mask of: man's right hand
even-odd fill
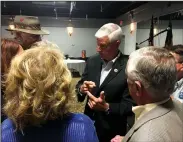
[[[82,94],[86,94],[87,91],[92,92],[92,90],[95,86],[96,88],[96,86],[95,82],[89,81],[84,81],[84,82],[80,87],[80,91]]]
[[[116,135],[113,139],[112,138],[110,142],[122,142],[122,141],[124,137],[119,135]]]

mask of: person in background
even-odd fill
[[[41,36],[50,34],[48,33],[50,32],[45,31],[41,29],[40,21],[39,21],[38,17],[33,16],[29,16],[17,15],[14,19],[14,24],[15,28],[11,29],[9,28],[5,30],[11,31],[15,33],[15,40],[19,42],[22,46],[24,50],[31,48],[31,47],[33,44],[42,40],[41,37]]]
[[[133,101],[130,96],[128,90],[127,82],[125,72],[126,65],[128,58],[128,56],[122,54],[119,50],[119,46],[121,42],[122,34],[121,26],[120,28],[117,24],[109,23],[104,25],[97,31],[95,35],[97,42],[97,52],[99,53],[91,57],[87,60],[86,67],[81,79],[76,86],[78,101],[83,102],[87,95],[87,101],[84,113],[90,117],[94,122],[100,142],[108,142],[117,134],[125,135],[127,131],[127,124],[130,128],[133,124],[134,120],[134,116],[132,110]]]
[[[181,142],[183,139],[183,105],[179,101],[170,99],[170,96],[173,92],[176,81],[176,76],[177,72],[174,58],[167,50],[163,48],[151,47],[145,47],[131,53],[128,61],[126,70],[127,78],[130,94],[135,101],[137,102],[138,106],[134,107],[133,111],[135,115],[136,122],[127,134],[123,137],[118,135],[110,141],[112,142],[159,142],[165,141],[168,142]]]
[[[2,83],[5,79],[5,77],[8,72],[11,62],[11,61],[14,57],[24,51],[23,50],[23,49],[20,44],[19,44],[15,41],[12,39],[1,39],[1,81]],[[1,83],[1,109],[4,104],[4,95],[5,85],[4,87]],[[5,117],[3,113],[1,113],[1,123],[5,118]]]
[[[9,117],[5,120],[4,120],[1,126],[1,138],[2,142],[48,142],[52,141],[55,142],[99,142],[96,134],[95,128],[91,119],[83,114],[77,114],[69,112],[68,100],[72,97],[74,93],[74,89],[71,85],[71,81],[72,79],[71,74],[64,62],[64,57],[62,53],[56,48],[45,47],[38,46],[25,51],[21,54],[13,59],[11,65],[10,70],[5,81],[6,88],[5,95],[5,104],[3,108],[4,113]]]
[[[44,48],[44,47],[47,48],[51,48],[52,49],[53,48],[60,49],[58,45],[54,43],[47,40],[44,40],[37,42],[32,45],[31,48],[38,47],[38,46]]]
[[[172,97],[178,100],[182,103],[183,103],[183,45],[176,45],[172,46],[169,48],[168,49],[170,52],[174,57],[176,62],[177,74],[177,80],[178,80],[175,86],[174,91],[172,95]]]

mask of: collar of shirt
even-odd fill
[[[155,108],[155,107],[168,101],[170,98],[167,99],[160,102],[153,103],[137,106],[132,108],[132,110],[135,114],[135,121],[139,120],[142,116],[151,110]]]
[[[112,65],[114,62],[115,64],[115,62],[120,56],[120,51],[117,56],[112,60],[108,62],[106,62],[103,60],[102,59],[103,65],[104,66],[106,66],[110,64]]]

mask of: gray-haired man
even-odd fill
[[[109,142],[111,138],[118,134],[125,135],[127,131],[127,118],[130,114],[131,122],[128,123],[130,127],[133,123],[132,102],[133,102],[129,94],[128,90],[126,77],[125,72],[126,65],[128,57],[122,54],[118,49],[121,42],[122,32],[121,28],[117,25],[113,23],[109,23],[104,25],[97,31],[95,35],[97,43],[97,52],[99,53],[89,58],[86,64],[86,67],[81,79],[78,83],[76,89],[77,87],[78,92],[77,96],[79,101],[84,101],[86,95],[87,97],[87,103],[85,107],[85,114],[89,116],[95,123],[96,128],[98,137],[100,142]]]
[[[117,136],[110,141],[112,142],[146,142],[160,142],[164,141],[169,142],[181,142],[183,139],[183,111],[182,104],[176,100],[172,100],[170,97],[174,89],[174,86],[176,82],[176,76],[177,72],[174,58],[166,49],[153,47],[145,47],[133,52],[130,56],[128,61],[126,70],[127,78],[130,94],[135,101],[137,102],[138,106],[133,108],[133,112],[135,113],[136,122],[127,134],[123,137]]]

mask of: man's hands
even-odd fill
[[[95,82],[89,81],[84,81],[84,82],[80,87],[80,92],[83,94],[87,94],[87,91],[92,92],[92,90],[95,86],[96,88],[96,86]]]
[[[95,82],[89,81],[84,81],[84,82],[80,87],[80,92],[83,94],[87,94],[89,98],[88,104],[90,108],[95,110],[102,111],[106,111],[109,109],[109,105],[107,102],[106,104],[104,92],[103,90],[100,94],[100,97],[96,98],[93,94],[92,96],[93,90],[96,86]]]
[[[122,142],[122,141],[124,137],[119,135],[116,135],[112,140],[111,138],[111,142]]]
[[[100,97],[97,98],[94,96],[88,91],[86,91],[87,94],[89,98],[88,104],[90,108],[95,110],[102,111],[106,111],[109,109],[109,105],[110,104],[106,103],[104,93],[104,92],[103,90],[100,94]]]

